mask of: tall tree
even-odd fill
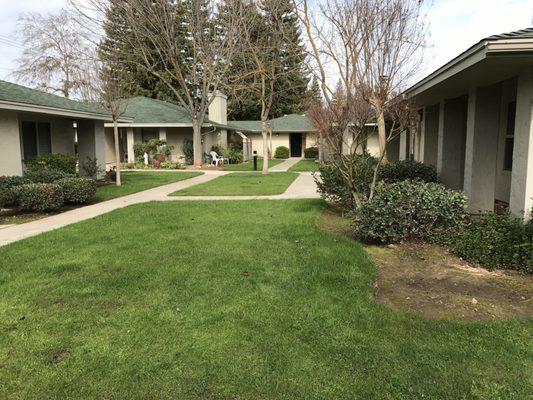
[[[259,18],[255,16],[255,32],[250,32],[250,43],[257,41],[256,45],[261,46],[260,41],[264,38],[258,33],[272,31],[274,22],[284,33],[280,39],[279,46],[275,53],[279,58],[278,62],[279,68],[285,70],[276,81],[275,94],[273,98],[273,104],[269,113],[272,119],[286,114],[303,112],[308,108],[310,95],[308,88],[309,81],[305,62],[306,52],[303,44],[297,16],[291,0],[274,0],[275,6],[270,8],[270,12],[278,14],[272,18]],[[228,111],[230,119],[241,120],[257,120],[261,118],[261,102],[260,95],[253,90],[245,92],[241,91],[236,93],[231,83],[228,89],[229,94]],[[250,84],[254,84],[255,76],[253,72],[256,66],[253,59],[246,60],[241,57],[232,61],[231,71],[233,76],[247,76]],[[248,16],[259,13],[267,7],[269,1],[260,1],[255,3],[258,7],[247,7]],[[248,6],[253,5],[254,2],[249,2]]]
[[[242,74],[237,75],[233,85],[236,94],[240,93],[246,96],[253,95],[259,102],[264,154],[263,175],[268,173],[268,161],[269,156],[268,135],[270,130],[269,121],[273,116],[273,111],[276,107],[276,101],[282,98],[284,94],[288,93],[288,88],[282,83],[288,78],[296,76],[298,65],[287,60],[291,57],[290,51],[294,49],[297,54],[297,49],[286,44],[286,38],[290,33],[290,25],[286,23],[287,10],[286,5],[286,0],[258,0],[258,1],[245,4],[242,8],[239,31],[241,34],[238,53],[245,68]]]
[[[217,1],[211,0],[188,0],[185,7],[181,7],[181,2],[165,0],[130,0],[121,4],[120,10],[132,32],[130,45],[133,52],[140,55],[141,61],[134,61],[137,65],[158,79],[172,94],[174,101],[185,109],[192,122],[193,130],[194,164],[198,166],[202,164],[202,127],[206,118],[208,109],[223,81],[227,76],[228,68],[233,57],[238,34],[237,26],[239,10],[230,9],[227,17],[222,21],[215,21]],[[188,43],[185,47],[182,38],[186,37]],[[182,29],[186,30],[186,36],[181,35]]]
[[[81,29],[65,9],[57,14],[45,16],[38,13],[25,14],[20,17],[17,26],[18,33],[22,40],[23,50],[21,57],[16,60],[17,67],[13,74],[16,79],[35,87],[49,92],[59,94],[67,98],[76,97],[87,101],[90,91],[86,88],[91,86],[89,70],[92,68],[91,59],[87,59],[86,55],[93,52],[93,48],[84,36]]]
[[[416,113],[412,105],[399,95],[421,63],[421,50],[426,32],[423,18],[420,13],[421,0],[320,0],[313,2],[314,10],[310,10],[310,0],[296,0],[301,21],[305,29],[312,59],[310,65],[321,86],[324,101],[322,105],[312,110],[311,117],[316,127],[326,139],[332,152],[330,160],[340,173],[353,198],[354,207],[359,208],[367,200],[372,198],[380,165],[387,160],[386,145],[402,131],[413,127],[416,119]],[[370,122],[377,122],[380,145],[380,155],[374,169],[374,178],[370,186],[362,192],[358,182],[353,179],[353,172],[357,167],[357,153],[367,138],[368,131],[365,125]],[[336,87],[332,85],[331,77],[332,71],[340,80]]]
[[[135,41],[134,32],[130,25],[132,19],[141,17],[141,15],[132,14],[128,16],[124,14],[124,8],[128,0],[109,0],[108,5],[104,10],[105,16],[102,25],[104,36],[99,45],[99,54],[104,66],[116,71],[117,78],[123,82],[125,95],[131,96],[144,96],[172,102],[176,102],[171,90],[158,78],[144,68],[142,55],[135,51],[132,45]],[[185,9],[191,2],[178,2],[173,6],[178,10],[174,19],[176,38],[186,50],[189,43],[186,38],[187,33],[184,19],[179,17],[185,15]],[[145,47],[155,54],[151,56],[157,58],[156,49],[150,46],[150,43],[145,43]],[[153,64],[160,74],[165,74],[163,65]],[[157,27],[149,25],[153,35],[157,33]],[[143,0],[146,5],[152,4],[151,0]],[[183,51],[183,56],[187,53]]]

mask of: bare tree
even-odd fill
[[[312,108],[311,118],[329,146],[330,161],[336,165],[352,194],[355,207],[360,207],[364,201],[372,198],[380,165],[387,160],[386,145],[401,132],[412,125],[414,110],[399,94],[412,77],[420,64],[421,49],[424,43],[425,29],[420,13],[421,0],[333,0],[314,3],[314,9],[310,8],[308,0],[294,0],[309,43],[311,60],[309,67],[320,83],[324,100],[324,106]],[[364,195],[352,177],[357,160],[354,156],[364,148],[369,132],[368,126],[371,121],[377,123],[380,148],[380,154],[374,170],[372,183]],[[332,77],[338,78],[336,86]]]
[[[88,70],[85,55],[91,52],[91,47],[81,32],[81,29],[66,10],[62,10],[59,14],[46,16],[36,13],[22,15],[18,22],[18,33],[22,40],[23,50],[21,57],[17,61],[18,66],[13,74],[16,79],[27,83],[33,86],[53,93],[57,93],[67,98],[76,97],[86,100],[85,95],[90,95],[87,86],[91,83],[87,76]]]
[[[210,103],[214,100],[214,95],[221,85],[232,59],[238,34],[237,28],[238,10],[228,7],[224,19],[216,19],[217,1],[192,0],[188,2],[179,2],[167,0],[131,0],[115,2],[114,6],[118,7],[131,31],[129,47],[142,57],[136,66],[142,68],[160,80],[172,93],[176,102],[184,108],[193,122],[194,164],[198,166],[202,164],[202,129]],[[87,0],[84,5],[85,15],[95,19],[102,18],[109,8],[109,0]]]
[[[235,92],[244,91],[248,93],[254,91],[261,104],[261,120],[263,147],[263,163],[262,174],[268,174],[268,165],[269,153],[268,136],[270,132],[269,120],[274,99],[283,93],[284,88],[279,86],[279,82],[287,75],[293,73],[283,61],[290,49],[287,44],[288,27],[285,22],[286,13],[294,11],[292,4],[285,0],[258,0],[251,2],[243,2],[241,6],[239,31],[241,35],[239,46],[239,55],[248,72],[233,78],[231,84]]]

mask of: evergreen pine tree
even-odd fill
[[[129,28],[120,10],[126,0],[110,0],[109,8],[103,26],[105,37],[99,44],[99,54],[105,69],[115,70],[115,74],[124,84],[124,93],[128,96],[143,96],[172,102],[175,98],[166,85],[161,82],[159,78],[148,72],[143,66],[143,61],[140,55],[133,51],[131,43],[133,42],[132,32]],[[188,45],[187,38],[186,24],[181,21],[176,28],[177,33],[183,38],[183,57],[186,58]],[[176,4],[178,15],[185,15],[182,11],[191,2],[183,1]],[[152,0],[145,0],[150,4]],[[161,72],[165,70],[162,66]]]
[[[280,77],[274,90],[277,94],[274,99],[269,117],[274,118],[293,113],[302,113],[306,111],[310,103],[310,92],[308,88],[309,81],[305,69],[305,49],[302,43],[301,32],[298,26],[298,20],[291,0],[284,0],[284,7],[276,10],[280,15],[287,27],[285,44],[278,53],[281,58],[281,68],[288,72]],[[233,95],[230,81],[228,112],[228,119],[239,120],[260,120],[261,107],[257,93],[247,93],[245,89],[240,91],[237,95]],[[247,74],[253,66],[253,62],[249,62],[241,56],[232,61],[232,68],[231,75],[235,76]],[[265,13],[264,18],[256,19],[264,24],[269,24],[268,12],[261,10]],[[261,36],[261,32],[268,32],[269,28],[258,26],[258,41]]]

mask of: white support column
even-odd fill
[[[426,118],[427,108],[424,106],[422,110],[422,120],[420,124],[420,130],[418,138],[418,161],[423,162],[424,162],[424,150],[425,146],[426,128]]]
[[[518,78],[517,99],[516,117],[514,141],[512,173],[511,183],[510,208],[511,212],[516,215],[524,215],[525,219],[530,218],[530,213],[533,207],[533,69],[530,67],[521,72]]]
[[[128,126],[127,131],[127,149],[128,163],[134,163],[135,161],[134,148],[134,128]]]
[[[167,141],[167,139],[166,128],[162,127],[160,127],[159,130],[159,139],[162,140]]]
[[[400,161],[405,160],[407,159],[409,155],[407,153],[407,133],[408,132],[404,131],[400,133],[399,141],[400,139],[399,150],[399,159]]]
[[[472,193],[473,160],[474,148],[475,127],[476,115],[477,91],[475,87],[470,87],[468,95],[467,118],[467,129],[466,136],[465,155],[464,178],[464,191],[468,198]]]
[[[0,135],[2,138],[2,144],[0,147],[0,176],[5,175],[22,175],[23,171],[22,166],[22,159],[23,159],[21,139],[22,135],[19,131],[19,123],[17,111],[5,110],[0,110]]]
[[[441,176],[443,168],[444,152],[444,131],[445,109],[445,102],[443,99],[439,104],[438,132],[437,141],[437,173]]]

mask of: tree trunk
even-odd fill
[[[273,155],[272,140],[272,130],[270,127],[269,132],[269,139],[270,143],[269,144],[269,148],[270,158],[273,159]]]
[[[387,147],[387,135],[386,130],[384,113],[382,109],[378,107],[377,114],[378,136],[380,155],[384,164],[388,163],[387,150],[386,145]]]
[[[115,117],[113,121],[114,141],[115,158],[116,180],[116,186],[121,186],[121,175],[120,154],[119,131],[118,127],[117,120]]]
[[[267,121],[263,119],[262,123],[262,127],[263,149],[263,162],[262,173],[263,175],[267,175],[269,171],[268,170],[269,161],[268,142],[268,130]]]
[[[201,125],[197,120],[193,120],[193,139],[194,161],[194,166],[201,167],[203,163],[202,145],[201,140]]]

